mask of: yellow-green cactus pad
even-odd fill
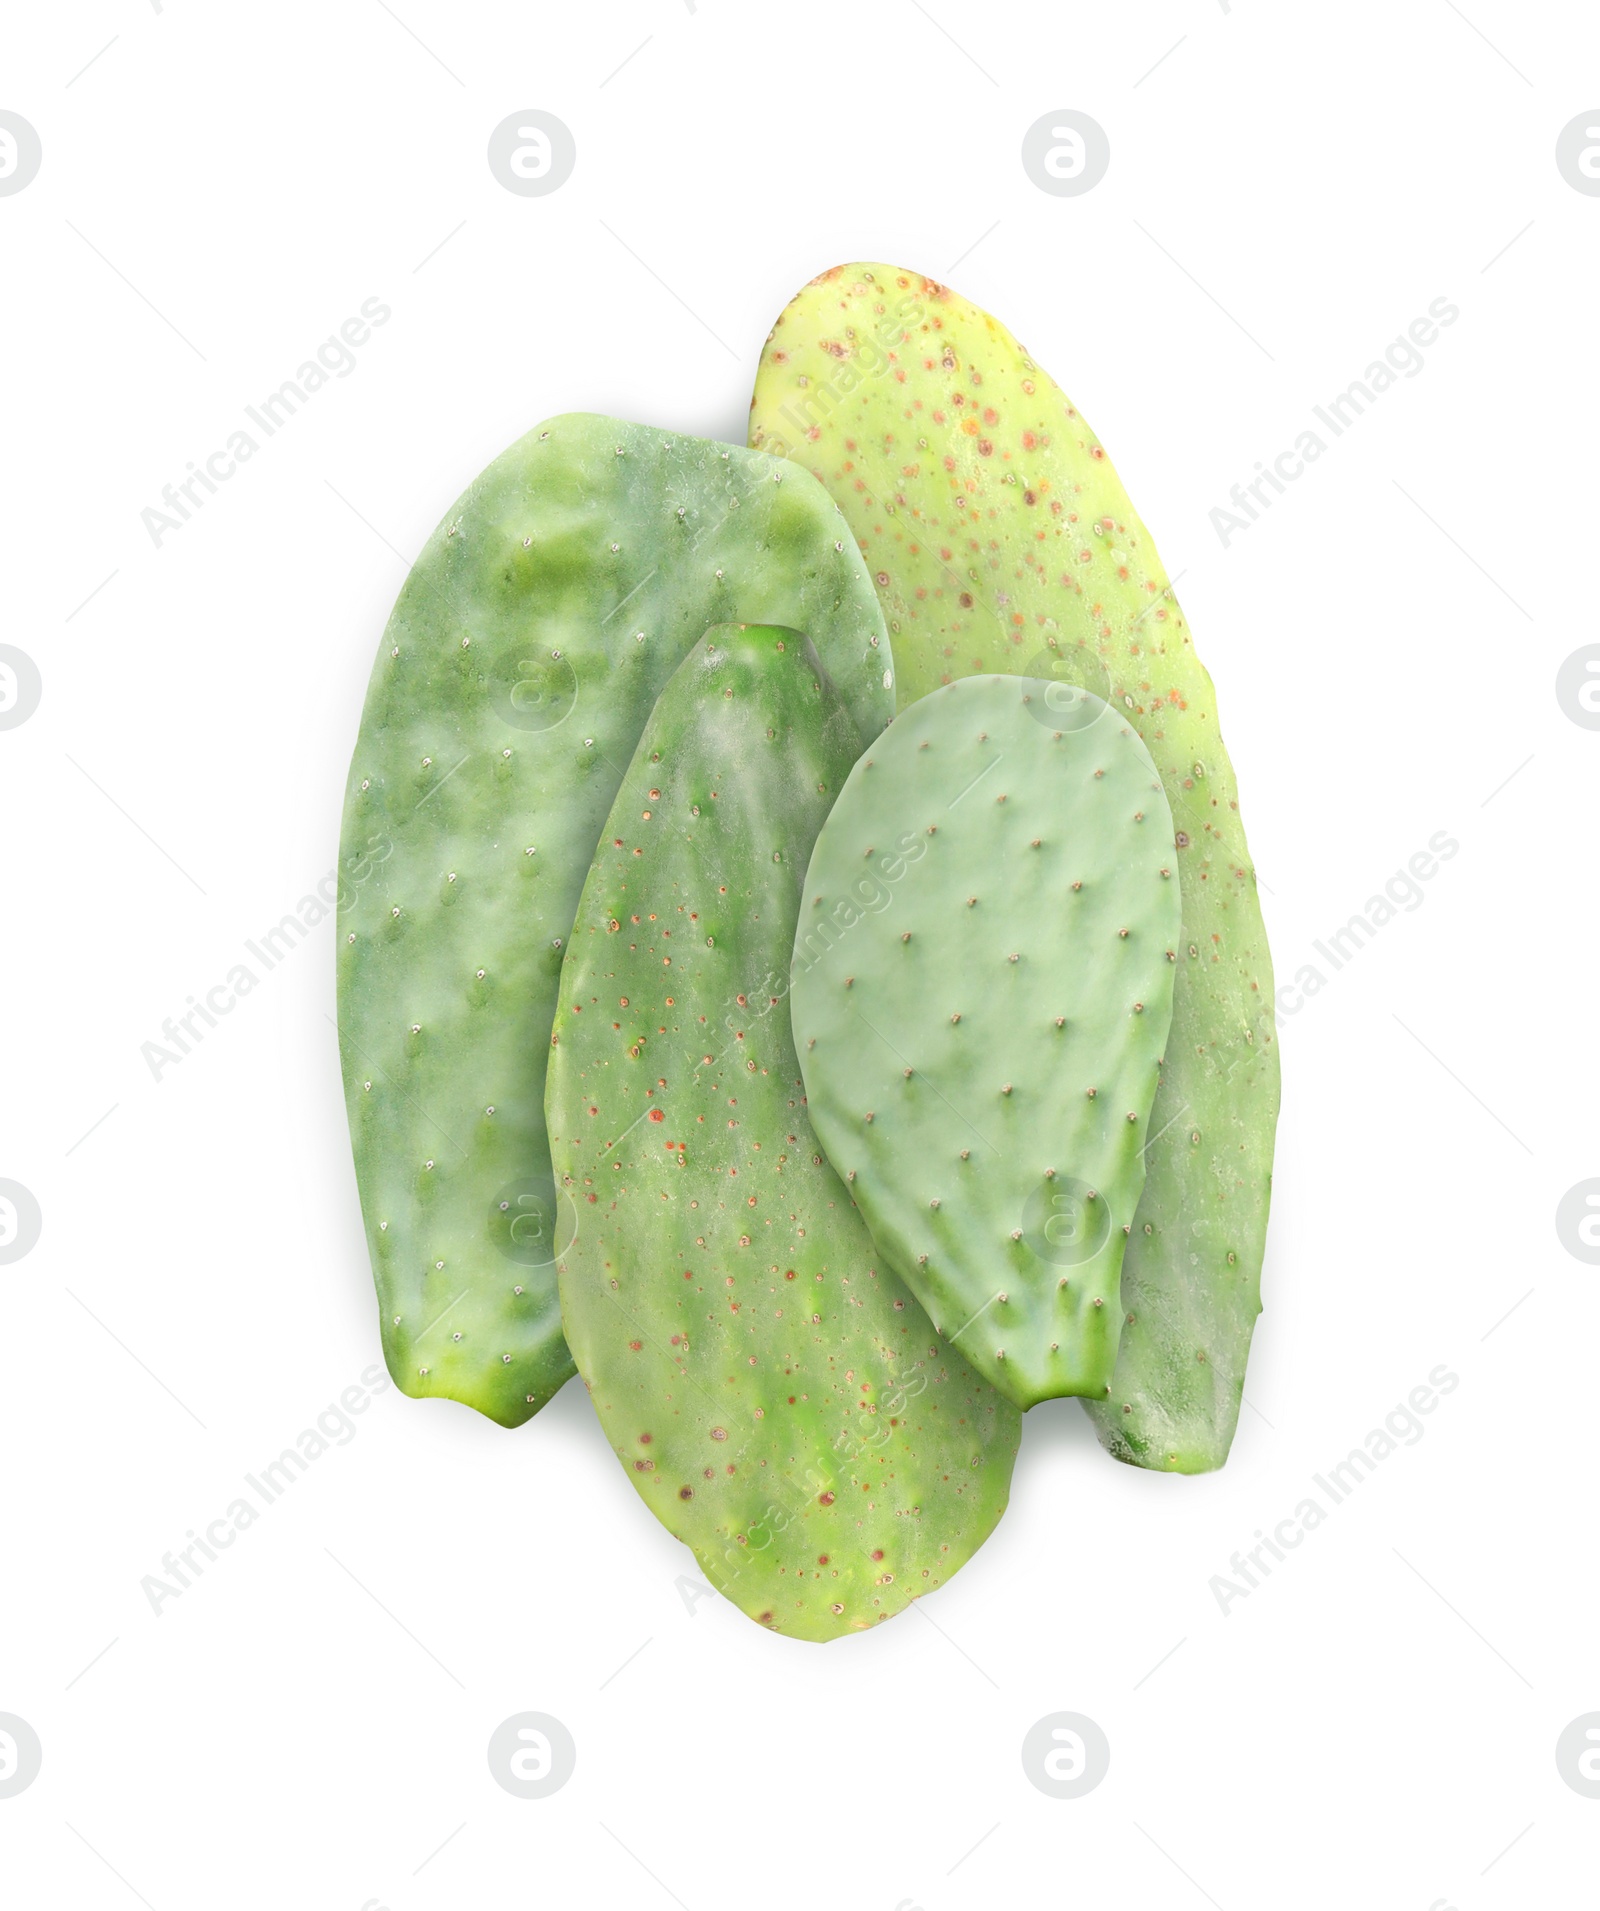
[[[1121,712],[1147,745],[1170,803],[1183,914],[1172,1028],[1151,1126],[1146,1182],[1123,1267],[1124,1327],[1110,1397],[1089,1407],[1105,1446],[1121,1460],[1190,1473],[1222,1465],[1233,1437],[1260,1288],[1279,1093],[1270,961],[1233,773],[1219,730],[1215,696],[1154,545],[1095,434],[1054,380],[998,321],[926,276],[882,264],[850,264],[821,274],[780,315],[762,356],[752,405],[751,444],[797,459],[833,492],[865,556],[891,629],[901,708],[954,679],[993,671],[1035,676],[1092,691]]]
[[[861,749],[856,724],[809,641],[789,628],[712,629],[666,685],[614,805],[583,894],[564,966],[547,1095],[553,1161],[580,1219],[560,1264],[561,1301],[572,1351],[613,1448],[645,1503],[694,1553],[711,1583],[758,1623],[800,1639],[824,1641],[871,1627],[943,1583],[982,1543],[1006,1507],[1019,1413],[938,1337],[919,1303],[882,1257],[812,1132],[785,999],[802,880],[817,831]]]

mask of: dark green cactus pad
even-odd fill
[[[799,1639],[826,1640],[869,1627],[945,1581],[984,1541],[1005,1507],[1020,1425],[1017,1411],[937,1338],[917,1300],[879,1256],[848,1192],[827,1163],[808,1122],[786,1001],[801,882],[817,831],[860,750],[856,726],[808,640],[789,629],[712,629],[664,689],[604,831],[565,958],[547,1093],[553,1160],[580,1222],[558,1266],[566,1333],[605,1430],[641,1497],[725,1595],[759,1623]]]
[[[890,626],[902,708],[947,682],[986,671],[1046,677],[1103,696],[1139,731],[1158,769],[1172,809],[1183,915],[1172,1029],[1151,1128],[1145,1187],[1123,1268],[1124,1326],[1110,1399],[1087,1405],[1104,1445],[1119,1459],[1160,1469],[1196,1473],[1223,1465],[1233,1437],[1260,1292],[1280,1088],[1271,963],[1232,768],[1219,728],[1215,694],[1153,542],[1097,438],[1061,388],[998,321],[926,276],[882,264],[849,264],[819,275],[780,315],[762,356],[752,406],[751,443],[803,462],[835,495],[866,557]]]
[[[888,644],[869,578],[836,508],[809,473],[765,455],[580,413],[547,421],[490,464],[438,527],[403,586],[380,647],[351,768],[341,847],[339,1025],[350,1128],[389,1370],[405,1393],[459,1399],[509,1427],[529,1418],[573,1371],[560,1327],[555,1262],[575,1219],[552,1179],[543,1114],[544,1078],[562,954],[598,835],[658,691],[711,622],[742,617],[781,620],[810,630],[865,741],[893,712]]]
[[[947,686],[904,711],[857,764],[819,835],[807,876],[795,950],[790,1010],[813,1123],[833,1166],[845,1178],[882,1252],[922,1300],[940,1333],[1022,1408],[1057,1395],[1106,1396],[1121,1328],[1120,1267],[1145,1174],[1145,1136],[1171,1017],[1180,915],[1170,810],[1145,745],[1100,699],[1043,680],[985,675]]]

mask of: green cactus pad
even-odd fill
[[[1183,915],[1172,1029],[1151,1127],[1146,1183],[1123,1268],[1124,1327],[1110,1399],[1088,1406],[1104,1445],[1121,1460],[1195,1473],[1222,1465],[1232,1440],[1259,1297],[1279,1093],[1270,960],[1231,766],[1219,732],[1214,693],[1156,550],[1098,440],[1057,385],[998,322],[931,279],[886,265],[852,264],[822,274],[779,316],[761,361],[752,408],[751,443],[803,462],[835,495],[870,565],[890,625],[902,708],[950,680],[988,671],[1032,675],[1091,690],[1123,713],[1147,745],[1171,802]]]
[[[828,1165],[809,1125],[785,996],[802,879],[817,831],[859,752],[856,728],[809,641],[790,629],[714,628],[669,682],[641,740],[585,887],[564,966],[547,1092],[553,1158],[581,1219],[560,1264],[561,1301],[571,1346],[609,1439],[646,1505],[694,1552],[711,1583],[758,1623],[800,1639],[826,1640],[869,1627],[945,1581],[983,1542],[1005,1507],[1019,1432],[1018,1412],[937,1338],[917,1300],[878,1255],[848,1192]]]
[[[538,426],[486,469],[438,527],[401,590],[378,654],[351,769],[341,845],[339,1023],[350,1127],[389,1370],[403,1392],[462,1400],[507,1427],[528,1419],[574,1370],[561,1331],[554,1260],[575,1219],[552,1180],[543,1114],[544,1077],[562,954],[600,830],[658,691],[711,622],[734,617],[781,619],[809,629],[866,741],[893,713],[888,645],[869,579],[836,508],[807,472],[766,455],[577,413]]]
[[[1145,1171],[1146,1129],[1171,1016],[1180,915],[1170,810],[1145,745],[1102,701],[1042,680],[988,675],[945,687],[902,713],[857,764],[816,841],[798,923],[790,1007],[813,1123],[834,1168],[844,1176],[880,1250],[921,1299],[940,1333],[1019,1407],[1060,1395],[1106,1396],[1122,1323],[1118,1278]]]

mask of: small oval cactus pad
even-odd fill
[[[352,763],[341,842],[339,1025],[350,1129],[389,1371],[403,1392],[462,1400],[507,1427],[529,1419],[573,1371],[559,1321],[555,1259],[575,1220],[552,1180],[543,1111],[544,1081],[562,954],[600,831],[658,691],[712,622],[735,617],[779,619],[809,629],[865,742],[893,712],[888,644],[869,578],[837,509],[807,472],[770,456],[591,415],[573,413],[540,425],[487,467],[435,531],[402,588],[379,649]]]
[[[1123,1319],[1118,1289],[1124,1249],[1145,1175],[1143,1147],[1171,1016],[1180,914],[1169,804],[1139,736],[1098,698],[1044,680],[984,675],[944,687],[902,713],[856,765],[813,850],[797,929],[790,1006],[813,1126],[888,1260],[919,1296],[941,1334],[1019,1407],[1061,1395],[1106,1396]]]
[[[849,1193],[830,1168],[809,1124],[785,997],[802,879],[817,831],[860,750],[856,727],[809,641],[790,629],[713,628],[671,679],[645,729],[586,883],[564,966],[547,1091],[553,1161],[579,1213],[578,1233],[559,1261],[561,1303],[571,1347],[608,1437],[643,1500],[731,1601],[765,1627],[818,1642],[870,1627],[941,1584],[979,1547],[1005,1509],[1019,1434],[1018,1412],[936,1336],[922,1307],[879,1255]]]
[[[1271,963],[1231,764],[1219,730],[1216,697],[1160,558],[1100,442],[1062,389],[998,321],[931,278],[880,263],[831,268],[801,291],[778,318],[760,361],[752,407],[750,442],[803,463],[833,492],[866,557],[890,626],[901,709],[946,682],[989,671],[1035,676],[1093,691],[1121,712],[1147,745],[1172,807],[1183,918],[1171,1035],[1151,1127],[1145,1188],[1123,1265],[1124,1324],[1110,1398],[1085,1402],[1104,1446],[1118,1459],[1156,1469],[1195,1473],[1223,1465],[1234,1434],[1260,1289],[1280,1088]]]

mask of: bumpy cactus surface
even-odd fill
[[[813,850],[798,925],[790,1009],[813,1123],[834,1168],[844,1176],[882,1252],[922,1300],[940,1333],[1022,1408],[1052,1396],[1108,1394],[1122,1321],[1119,1271],[1145,1173],[1146,1128],[1171,1015],[1180,921],[1170,810],[1145,745],[1100,699],[1044,680],[988,675],[943,687],[899,716],[856,765]]]
[[[543,1114],[544,1078],[562,955],[598,836],[658,690],[711,623],[732,618],[783,620],[809,630],[865,742],[893,712],[888,643],[864,565],[835,506],[807,472],[763,454],[577,413],[538,426],[486,469],[439,525],[402,589],[380,647],[351,768],[343,827],[339,968],[340,1037],[351,1135],[390,1371],[404,1392],[463,1400],[508,1427],[528,1419],[573,1371],[560,1326],[555,1260],[576,1218],[552,1181]]]
[[[852,264],[822,274],[779,317],[762,358],[753,402],[751,443],[800,461],[831,489],[866,555],[891,627],[902,707],[951,680],[983,671],[1029,674],[1083,687],[1109,700],[1144,738],[1170,800],[1183,915],[1172,1029],[1151,1126],[1147,1179],[1123,1268],[1124,1328],[1110,1398],[1088,1407],[1110,1452],[1140,1465],[1192,1473],[1222,1465],[1232,1439],[1259,1297],[1279,1088],[1270,960],[1231,767],[1218,728],[1215,697],[1156,551],[1095,435],[1052,379],[998,322],[931,279],[889,266]]]
[[[786,1000],[801,885],[816,833],[861,749],[856,724],[809,641],[792,630],[736,627],[710,630],[664,688],[612,810],[581,900],[563,971],[547,1093],[553,1160],[581,1218],[558,1266],[567,1334],[605,1431],[644,1502],[695,1554],[710,1581],[755,1621],[800,1639],[826,1640],[872,1626],[943,1582],[979,1547],[1005,1508],[1020,1416],[937,1336],[917,1300],[878,1254],[848,1191],[827,1163],[808,1120]]]

